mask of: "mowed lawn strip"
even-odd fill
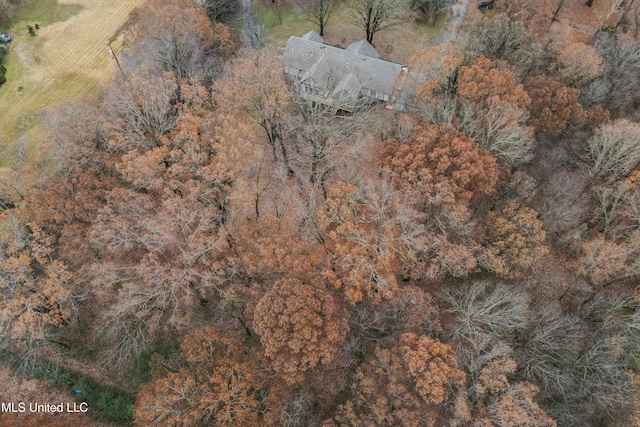
[[[110,56],[105,42],[116,34],[127,19],[131,10],[142,4],[145,0],[62,0],[58,4],[45,0],[43,4],[35,1],[34,10],[27,8],[9,31],[14,38],[10,54],[7,59],[7,83],[0,88],[0,144],[6,145],[19,136],[26,134],[31,151],[44,136],[38,120],[39,114],[46,108],[65,102],[98,95],[102,86],[117,72],[116,64]],[[36,36],[30,36],[26,30],[28,25],[41,24]]]

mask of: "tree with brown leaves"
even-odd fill
[[[529,115],[526,109],[530,101],[522,85],[516,83],[513,72],[507,69],[498,69],[492,61],[483,56],[478,57],[471,66],[461,66],[462,57],[452,48],[439,67],[430,66],[424,67],[428,70],[440,70],[436,72],[432,71],[427,75],[428,80],[419,91],[420,112],[436,125],[450,124],[477,142],[480,147],[488,151],[494,156],[505,160],[513,166],[531,159],[530,153],[534,142],[532,129],[526,125]],[[451,64],[451,59],[459,59]],[[442,73],[448,78],[443,79]],[[452,66],[457,63],[457,68]]]
[[[135,425],[143,426],[154,425],[162,426],[193,425],[249,426],[272,424],[275,420],[274,415],[268,408],[268,392],[261,388],[261,382],[253,376],[251,363],[243,356],[243,344],[228,333],[223,333],[212,327],[208,327],[187,336],[181,345],[181,353],[186,366],[144,387],[138,395],[134,412]]]
[[[46,343],[48,335],[47,328],[64,326],[72,317],[72,288],[74,284],[74,277],[63,262],[55,257],[54,237],[49,235],[34,223],[23,224],[14,212],[5,212],[0,218],[4,231],[0,245],[0,325],[2,332],[0,347],[23,354],[25,363],[33,362],[33,357],[40,344]]]
[[[418,127],[406,143],[401,144],[394,140],[386,140],[382,156],[382,163],[389,171],[392,182],[399,190],[400,196],[422,216],[418,221],[425,226],[421,247],[415,249],[416,261],[422,265],[421,270],[426,277],[434,278],[449,274],[464,277],[477,266],[477,256],[481,250],[471,231],[473,227],[467,205],[483,195],[492,193],[498,176],[495,158],[477,146],[475,142],[449,125],[439,126]]]
[[[402,233],[402,219],[397,216],[400,212],[391,199],[391,193],[383,193],[359,191],[356,186],[344,183],[335,183],[329,190],[324,209],[319,214],[319,222],[326,236],[324,240],[326,248],[330,254],[328,267],[322,273],[335,288],[343,289],[346,298],[353,306],[365,298],[378,302],[392,297],[397,290],[398,284],[395,276],[400,267],[401,260],[411,242],[411,232]]]
[[[446,187],[453,197],[456,203],[467,203],[481,195],[493,193],[498,174],[495,159],[485,151],[480,149],[475,142],[449,125],[442,126],[429,126],[416,129],[410,144],[399,144],[395,140],[386,141],[384,155],[385,159],[389,161],[389,167],[395,178],[411,191],[415,191],[417,207],[426,204],[425,196],[419,196],[420,193],[433,194],[440,191],[440,187]]]
[[[323,288],[320,283],[311,285],[296,279],[285,279],[278,281],[260,300],[254,312],[254,328],[259,335],[266,357],[272,360],[273,366],[283,380],[289,384],[300,383],[304,377],[305,372],[321,364],[326,365],[332,361],[338,347],[342,342],[348,330],[347,313],[334,298],[329,290]]]
[[[528,95],[521,84],[516,83],[513,72],[507,69],[498,69],[491,60],[483,56],[476,59],[471,67],[465,66],[461,67],[458,79],[458,93],[461,99],[477,103],[486,103],[492,99],[496,98],[503,102],[511,104],[521,109],[525,109],[531,103]]]
[[[520,206],[512,199],[502,210],[489,212],[486,217],[487,229],[487,237],[491,253],[497,262],[490,267],[499,274],[507,277],[517,275],[526,271],[549,251],[545,244],[546,234],[542,227],[542,223],[538,218],[538,213],[531,208]]]
[[[429,420],[435,419],[439,406],[449,397],[449,390],[453,387],[464,385],[465,373],[458,369],[451,347],[437,340],[407,332],[401,336],[398,344],[391,349],[377,348],[373,357],[358,368],[354,387],[354,398],[340,407],[336,419],[339,423],[365,426],[388,425],[400,425],[413,426],[430,425]]]
[[[578,100],[580,93],[578,89],[567,87],[549,77],[544,75],[540,75],[529,79],[525,82],[525,87],[531,99],[531,106],[528,108],[531,113],[531,118],[529,124],[534,127],[537,133],[551,136],[555,136],[565,131],[566,127],[571,124],[576,125],[581,125],[585,119],[585,113]]]

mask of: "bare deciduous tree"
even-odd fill
[[[213,22],[219,22],[226,23],[230,22],[237,17],[241,9],[241,5],[239,0],[199,0],[201,1],[209,19]]]
[[[334,0],[312,0],[309,12],[309,17],[306,19],[317,25],[319,29],[319,35],[323,37],[325,28],[333,12],[335,4],[334,5]]]
[[[107,109],[103,126],[104,133],[107,140],[107,148],[114,152],[124,153],[137,148],[148,149],[161,144],[160,137],[173,129],[178,122],[176,100],[178,86],[174,77],[170,75],[155,77],[147,75],[132,76],[123,84],[113,86],[105,98]]]
[[[636,41],[627,37],[618,37],[608,32],[601,32],[596,35],[595,47],[602,58],[603,66],[603,76],[592,83],[594,87],[590,90],[598,89],[601,96],[600,102],[603,102],[603,106],[610,107],[627,108],[637,101],[640,84],[640,47]]]
[[[467,49],[480,55],[484,55],[492,60],[503,60],[519,70],[519,75],[534,64],[541,54],[541,49],[536,40],[519,22],[497,18],[495,19],[484,19],[474,26],[470,33]]]
[[[529,324],[523,333],[522,344],[515,352],[515,357],[520,366],[520,371],[524,378],[538,385],[546,393],[552,396],[560,396],[568,394],[568,390],[576,385],[571,372],[571,365],[577,361],[579,346],[586,333],[584,326],[577,317],[563,314],[561,308],[556,303],[546,307],[535,315],[529,318]]]
[[[435,25],[437,19],[440,14],[446,10],[450,3],[450,0],[414,0],[415,4],[425,13],[431,25]]]
[[[453,332],[452,337],[470,345],[478,352],[497,339],[504,338],[508,339],[511,334],[525,326],[528,314],[528,304],[526,294],[513,290],[502,284],[492,284],[486,281],[477,281],[469,287],[461,288],[450,292],[446,292],[441,296],[452,306],[447,310],[457,318],[457,325]]]
[[[403,12],[404,0],[358,0],[354,2],[351,12],[352,22],[364,31],[368,42],[373,44],[373,37],[377,32],[387,30],[399,24],[399,18]]]
[[[592,137],[587,142],[586,169],[589,177],[595,181],[602,181],[610,184],[626,177],[640,165],[640,125],[626,120],[620,120],[604,126]]]

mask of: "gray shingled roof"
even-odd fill
[[[344,97],[352,99],[354,94],[366,93],[367,95],[386,100],[391,99],[395,89],[394,84],[402,69],[401,65],[356,53],[298,37],[292,36],[287,42],[285,51],[282,57],[283,68],[286,73],[325,92],[328,96],[345,101]]]
[[[376,49],[365,39],[359,40],[361,41],[351,43],[347,46],[346,50],[350,51],[354,53],[363,55],[375,58],[380,58],[380,56]]]
[[[301,38],[307,40],[313,41],[319,43],[324,43],[324,39],[314,30],[311,30],[302,36]]]

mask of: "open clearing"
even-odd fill
[[[143,0],[31,0],[8,31],[15,38],[6,62],[8,82],[0,88],[0,148],[18,144],[28,146],[28,154],[33,154],[33,148],[45,137],[39,121],[40,113],[48,107],[67,101],[99,96],[100,89],[117,71],[116,64],[110,56],[106,44],[107,40],[116,36],[132,9],[142,4]],[[27,25],[41,25],[35,37],[28,34]],[[0,159],[5,164],[10,159]]]
[[[419,11],[409,10],[398,25],[389,30],[376,33],[373,42],[382,59],[405,64],[411,55],[418,50],[426,48],[436,43],[437,38],[440,34],[448,17],[446,13],[441,15],[434,26],[426,24],[422,15]],[[256,0],[254,4],[257,16],[257,20],[263,24],[267,32],[269,41],[279,48],[283,48],[290,36],[300,36],[311,30],[319,31],[316,25],[307,20],[308,12],[296,6],[283,1],[276,3],[270,1]],[[345,2],[337,2],[333,12],[325,29],[324,39],[325,43],[336,46],[345,47],[352,42],[362,40],[365,36],[364,31],[353,24],[350,14],[349,3]]]

